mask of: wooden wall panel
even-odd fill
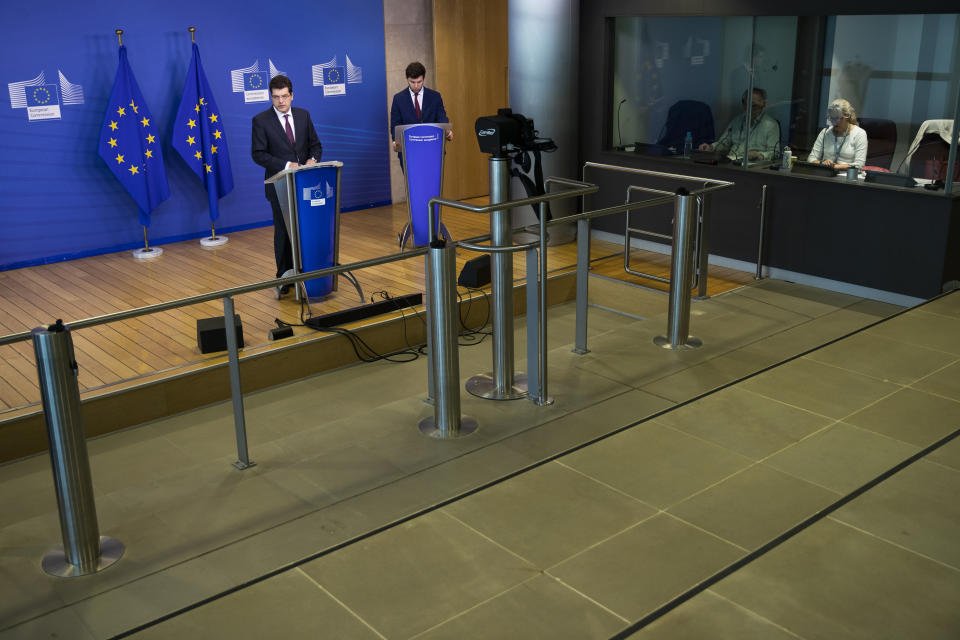
[[[444,171],[444,197],[459,199],[487,195],[489,188],[487,156],[479,151],[474,132],[474,124],[477,117],[494,114],[498,108],[509,106],[508,85],[508,0],[433,0],[434,43],[436,71],[428,70],[427,84],[442,92],[446,110],[454,129],[455,141],[448,143]]]

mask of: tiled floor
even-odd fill
[[[657,349],[650,341],[666,327],[663,311],[643,321],[596,308],[590,312],[590,354],[572,355],[573,309],[568,305],[550,311],[550,407],[483,401],[463,394],[463,412],[477,417],[482,428],[469,438],[441,442],[420,436],[415,424],[432,410],[422,402],[426,363],[360,365],[252,395],[245,401],[254,469],[233,471],[233,425],[228,405],[214,406],[92,441],[90,448],[101,530],[126,542],[127,554],[116,566],[96,576],[58,581],[39,572],[39,558],[59,537],[48,461],[41,456],[0,467],[0,638],[105,638],[135,630],[134,638],[605,638],[630,635],[655,638],[958,638],[960,630],[960,438],[924,454],[924,450],[960,429],[960,292],[838,340],[900,310],[888,305],[776,281],[767,281],[693,305],[692,329],[706,346],[681,353]],[[597,303],[616,309],[618,294],[636,308],[666,307],[664,295],[624,289]],[[463,377],[490,367],[490,346],[461,348]],[[913,456],[918,458],[878,483],[873,481]]]

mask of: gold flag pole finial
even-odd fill
[[[191,36],[191,43],[195,43],[195,36],[196,28],[194,27],[189,27],[188,30],[190,32]]]
[[[117,29],[116,28],[115,33],[118,39],[119,46],[123,46],[122,38],[123,30],[121,29]]]

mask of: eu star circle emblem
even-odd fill
[[[33,97],[34,101],[38,104],[46,104],[51,100],[51,95],[49,91],[44,87],[36,87],[33,91]]]

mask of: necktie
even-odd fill
[[[418,122],[422,120],[421,109],[419,104],[418,95],[419,97],[419,92],[414,95],[414,102],[415,110]]]
[[[290,122],[290,117],[289,113],[284,115],[285,121],[285,126],[286,134],[291,145],[295,147],[295,140],[292,128]]]

